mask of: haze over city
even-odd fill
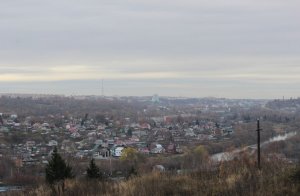
[[[229,0],[206,1],[202,0],[170,1],[103,0],[75,1],[68,0],[54,1],[46,0],[42,1],[32,0],[24,1],[12,0],[0,2],[0,93],[33,93],[56,94],[101,94],[101,80],[104,80],[104,95],[135,95],[140,96],[157,94],[165,96],[205,97],[209,96],[235,98],[265,98],[298,97],[298,89],[300,82],[299,54],[300,50],[300,12],[299,14],[300,2],[295,0],[282,1],[276,0],[249,0],[245,1]]]
[[[86,195],[127,196],[181,195],[263,196],[276,195],[300,195],[300,28],[300,0],[94,0],[3,0],[0,4],[0,195],[29,196],[79,196]]]

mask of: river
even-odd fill
[[[0,193],[3,192],[13,191],[22,190],[22,187],[20,186],[12,186],[0,185]]]
[[[232,151],[225,152],[214,154],[211,156],[211,160],[215,162],[225,161],[232,160],[237,154],[246,150],[249,149],[249,148],[254,150],[257,149],[257,144],[253,144],[255,145],[250,145],[245,147],[239,148]],[[261,147],[273,142],[280,141],[282,141],[288,139],[297,135],[297,132],[291,132],[287,133],[283,134],[285,135],[280,135],[273,137],[266,141],[261,143]]]

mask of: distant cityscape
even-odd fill
[[[47,164],[54,146],[58,148],[60,153],[75,160],[84,161],[92,158],[96,160],[118,160],[122,155],[123,150],[130,147],[147,156],[155,156],[159,155],[170,156],[183,153],[188,149],[201,145],[207,146],[211,155],[225,151],[227,147],[255,143],[254,134],[251,134],[250,124],[254,125],[257,117],[269,123],[288,123],[287,128],[265,129],[262,136],[265,141],[277,135],[286,133],[293,129],[289,126],[295,121],[300,110],[300,99],[278,100],[271,101],[265,100],[239,100],[208,98],[179,98],[161,97],[157,95],[146,97],[121,97],[77,96],[14,94],[1,95],[0,102],[0,137],[1,141],[0,156],[11,160],[14,164],[13,168],[20,169],[37,165],[41,166]],[[295,160],[293,156],[289,160]]]

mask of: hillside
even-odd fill
[[[57,184],[52,190],[46,185],[42,185],[32,190],[21,192],[8,193],[7,195],[23,196],[27,195],[31,196],[64,195],[76,196],[87,195],[122,195],[127,196],[131,195],[135,196],[152,195],[206,195],[267,195],[299,195],[300,191],[300,177],[299,179],[300,168],[286,163],[275,158],[263,159],[263,166],[262,170],[258,170],[253,159],[248,159],[246,153],[238,159],[231,161],[222,163],[218,166],[206,164],[200,169],[179,174],[175,172],[162,173],[154,172],[131,177],[129,179],[121,181],[89,181],[85,179],[79,179],[67,180],[65,184],[65,190],[63,193]]]

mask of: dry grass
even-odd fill
[[[195,171],[185,174],[180,175],[164,173],[150,173],[128,179],[129,180],[118,182],[105,182],[81,180],[67,180],[65,183],[65,190],[63,193],[58,191],[54,192],[46,185],[42,185],[35,189],[26,192],[11,193],[7,195],[30,196],[47,196],[58,195],[87,196],[98,195],[117,196],[121,195],[128,196],[145,196],[149,195],[153,196],[184,195],[218,195],[222,196],[243,195],[263,196],[274,195],[299,195],[300,192],[299,185],[289,179],[291,167],[279,161],[263,162],[265,166],[261,171],[257,170],[254,163],[248,159],[241,159],[224,163],[217,167],[212,167],[202,171]]]

